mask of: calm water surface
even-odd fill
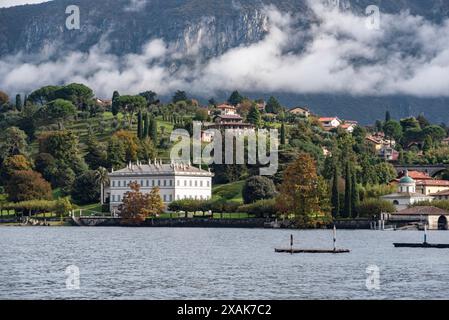
[[[449,298],[449,250],[427,249],[395,249],[392,242],[422,242],[422,232],[338,231],[338,246],[353,250],[350,254],[337,255],[305,254],[292,255],[274,253],[274,248],[288,246],[290,234],[294,234],[298,246],[310,248],[331,248],[332,231],[299,231],[232,229],[85,228],[0,227],[0,299],[253,299],[436,299]],[[370,291],[366,288],[366,267],[376,264],[380,269],[380,290]],[[70,265],[76,265],[80,271],[80,290],[67,290],[65,270]],[[449,232],[429,232],[430,242],[449,243]]]

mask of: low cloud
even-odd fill
[[[249,46],[234,48],[217,57],[207,60],[197,57],[195,62],[174,67],[175,62],[181,61],[185,57],[191,61],[191,52],[181,52],[174,45],[159,39],[150,40],[139,54],[130,54],[120,57],[108,54],[107,42],[98,43],[87,53],[72,52],[55,61],[47,61],[44,56],[27,57],[20,55],[7,57],[0,62],[0,87],[12,93],[29,91],[44,85],[59,83],[82,82],[92,87],[100,97],[109,97],[115,89],[123,93],[135,93],[150,89],[162,94],[169,94],[178,89],[184,89],[193,94],[206,97],[213,96],[217,91],[238,89],[244,91],[303,93],[341,93],[357,95],[385,95],[404,94],[418,96],[449,96],[449,20],[436,24],[421,17],[404,12],[396,15],[381,14],[380,30],[371,30],[366,27],[366,17],[336,10],[330,10],[320,5],[310,4],[318,19],[308,29],[297,29],[295,15],[279,11],[274,7],[264,8],[269,21],[268,32],[264,39]],[[140,4],[145,1],[132,1]]]

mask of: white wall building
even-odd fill
[[[106,189],[106,193],[110,200],[110,208],[111,212],[117,212],[120,205],[126,192],[130,191],[129,184],[136,181],[141,187],[141,192],[148,193],[155,187],[159,187],[162,200],[167,205],[175,200],[190,199],[207,200],[211,198],[212,194],[212,180],[213,174],[209,171],[202,170],[189,164],[181,164],[177,163],[167,164],[163,164],[155,161],[155,164],[129,164],[126,168],[113,172],[109,174],[110,182],[110,186]]]

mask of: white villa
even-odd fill
[[[126,192],[130,191],[129,184],[136,181],[141,187],[141,192],[148,193],[155,187],[159,187],[161,196],[165,205],[177,200],[188,199],[209,200],[212,195],[212,180],[213,174],[209,171],[202,170],[189,164],[179,163],[164,164],[160,161],[155,160],[154,163],[144,164],[140,162],[136,164],[129,164],[126,168],[109,173],[110,185],[105,191],[106,196],[110,198],[110,208],[111,212],[117,212],[120,205]]]
[[[434,197],[420,193],[416,192],[416,181],[410,177],[407,171],[405,176],[401,178],[398,184],[398,191],[399,192],[383,196],[380,198],[393,203],[398,211],[406,209],[411,205],[419,202],[428,201],[433,201]]]

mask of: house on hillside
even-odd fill
[[[306,107],[296,107],[294,108],[289,110],[289,113],[295,115],[301,116],[306,118],[310,117],[311,113],[309,109]]]
[[[318,119],[319,121],[326,130],[331,130],[337,128],[343,124],[343,121],[341,120],[337,117],[322,117]]]

